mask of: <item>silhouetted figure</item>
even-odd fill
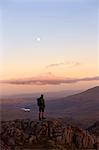
[[[40,98],[37,99],[37,103],[39,107],[39,120],[44,119],[45,119],[44,115],[45,103],[44,97],[42,93],[40,97]]]

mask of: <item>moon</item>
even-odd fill
[[[40,36],[39,38],[38,36],[36,39],[37,42],[40,42],[41,40]]]

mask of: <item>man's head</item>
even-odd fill
[[[43,94],[41,94],[42,99],[43,98]]]

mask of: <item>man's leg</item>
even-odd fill
[[[41,108],[39,106],[39,120],[41,120]]]
[[[44,108],[42,108],[42,119],[45,119],[44,114]]]

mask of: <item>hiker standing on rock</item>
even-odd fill
[[[44,97],[42,93],[41,95],[38,99],[37,97],[37,104],[39,108],[39,120],[44,119],[45,119],[44,115],[45,103]]]

